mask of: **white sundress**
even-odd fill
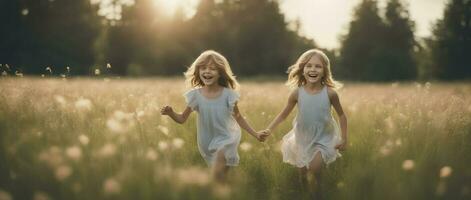
[[[339,129],[337,123],[331,113],[331,104],[328,95],[326,85],[317,94],[308,94],[303,87],[298,87],[298,102],[297,100],[298,112],[296,117],[293,121],[293,129],[283,137],[281,149],[283,157],[283,162],[288,163],[300,168],[305,167],[309,168],[309,164],[313,159],[315,155],[319,152],[325,164],[329,164],[336,160],[340,155],[334,146],[340,142]]]
[[[231,89],[224,88],[220,96],[213,99],[209,99],[201,94],[200,87],[189,91],[184,94],[185,99],[187,104],[190,108],[198,113],[197,122],[197,141],[199,150],[202,156],[208,165],[212,166],[215,160],[218,151],[223,150],[224,152],[227,166],[237,166],[239,162],[239,157],[237,149],[239,145],[241,137],[241,130],[235,119],[232,115],[234,106],[240,95]]]

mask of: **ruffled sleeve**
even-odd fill
[[[229,90],[228,101],[228,105],[231,112],[233,112],[234,107],[237,101],[239,101],[240,95],[240,94],[232,90]]]
[[[192,109],[192,110],[197,111],[198,108],[197,93],[198,92],[197,89],[193,89],[191,90],[186,92],[183,96],[185,97],[185,102],[188,104],[186,105]]]

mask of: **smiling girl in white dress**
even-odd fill
[[[264,140],[264,133],[257,133],[246,121],[239,111],[237,104],[239,99],[239,95],[236,91],[238,84],[226,58],[217,52],[209,50],[202,53],[185,73],[186,80],[193,89],[184,94],[187,106],[181,114],[175,113],[171,106],[164,106],[161,110],[161,115],[167,115],[177,122],[181,124],[185,122],[192,111],[198,112],[197,129],[197,141],[199,150],[202,156],[208,165],[212,167],[213,176],[219,181],[223,181],[230,166],[237,166],[239,162],[239,156],[237,150],[241,137],[241,127],[260,141]]]
[[[266,132],[270,132],[290,114],[297,103],[298,113],[293,123],[293,129],[283,137],[281,148],[284,162],[291,164],[301,169],[304,176],[309,172],[315,176],[316,182],[311,188],[318,191],[320,184],[320,174],[322,166],[334,162],[339,155],[338,150],[345,150],[347,142],[347,120],[340,103],[339,98],[335,89],[340,87],[340,84],[333,80],[330,68],[330,63],[328,58],[321,50],[313,49],[302,54],[295,64],[288,69],[289,74],[287,84],[294,89],[289,96],[288,101],[285,107],[267,128]],[[341,130],[341,137],[338,126],[331,114],[331,107],[333,107],[338,114]]]

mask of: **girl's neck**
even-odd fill
[[[212,85],[207,85],[203,86],[204,89],[209,92],[216,92],[220,91],[223,87],[218,84],[214,84]]]
[[[306,88],[310,90],[320,90],[323,86],[323,84],[319,81],[320,82],[312,83],[307,83],[303,86]]]

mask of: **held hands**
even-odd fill
[[[345,151],[347,146],[347,141],[343,139],[335,146],[335,149],[337,149],[341,151]]]
[[[258,141],[263,142],[267,139],[266,138],[270,135],[270,133],[269,129],[265,129],[267,130],[258,131],[255,136],[256,137]]]
[[[168,115],[174,112],[171,106],[164,106],[160,111],[161,115]]]

